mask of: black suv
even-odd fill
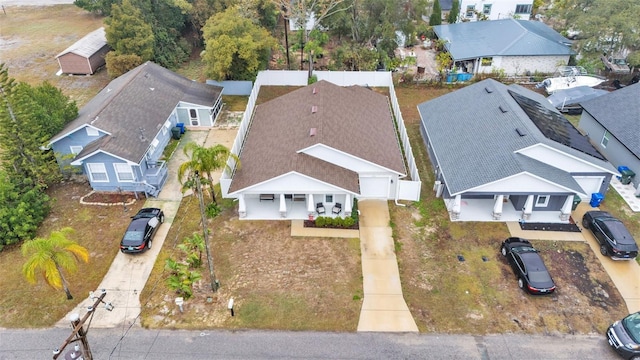
[[[603,256],[609,256],[615,260],[630,260],[635,259],[638,253],[638,247],[633,237],[622,222],[607,212],[601,211],[590,211],[584,214],[582,221],[583,227],[591,230],[600,245],[600,251]]]

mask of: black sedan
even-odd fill
[[[554,292],[556,287],[544,263],[537,250],[532,246],[528,240],[511,236],[502,243],[501,251],[502,255],[506,257],[517,277],[519,287],[534,295],[543,294],[550,294]]]
[[[133,216],[130,224],[126,231],[124,236],[120,244],[120,250],[124,253],[136,253],[141,252],[152,247],[152,241],[153,237],[160,225],[160,224],[164,222],[164,214],[160,208],[143,208],[134,216]]]
[[[591,230],[600,246],[600,251],[603,256],[609,256],[615,260],[630,260],[635,259],[638,254],[638,247],[633,237],[622,222],[607,212],[603,211],[589,211],[583,216],[582,223],[583,227]]]

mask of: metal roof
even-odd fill
[[[466,22],[434,26],[433,28],[438,38],[448,42],[444,45],[455,61],[485,57],[502,56],[563,56],[576,54],[570,47],[571,41],[567,39],[540,21],[516,20],[511,18],[501,20]]]
[[[455,194],[525,172],[537,175],[553,183],[581,192],[581,188],[568,178],[568,173],[531,159],[525,159],[517,152],[531,146],[542,144],[597,166],[614,171],[611,164],[547,138],[543,134],[510,94],[509,90],[539,103],[541,107],[557,112],[542,95],[517,85],[507,86],[490,78],[418,105],[422,123],[425,129],[450,193]]]
[[[573,88],[558,90],[548,97],[547,99],[555,108],[577,104],[609,93],[607,90],[597,89],[587,86],[579,86]]]
[[[57,58],[68,53],[73,53],[78,55],[84,57],[88,58],[99,50],[107,44],[104,26],[88,34],[79,40],[57,55],[56,58]]]
[[[582,107],[586,111],[610,133],[640,159],[640,82],[614,91],[610,93],[581,103]]]

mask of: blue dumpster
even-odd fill
[[[185,133],[185,124],[183,123],[178,123],[177,122],[176,127],[180,128],[180,133],[183,134]]]
[[[604,195],[601,193],[592,193],[590,204],[591,207],[598,207],[604,198]]]

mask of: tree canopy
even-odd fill
[[[217,14],[210,18],[203,29],[204,39],[206,47],[203,59],[207,66],[206,71],[207,75],[216,80],[253,80],[259,70],[267,69],[270,51],[277,43],[267,30],[254,23],[249,19],[242,17],[237,7],[232,7],[222,12]]]

